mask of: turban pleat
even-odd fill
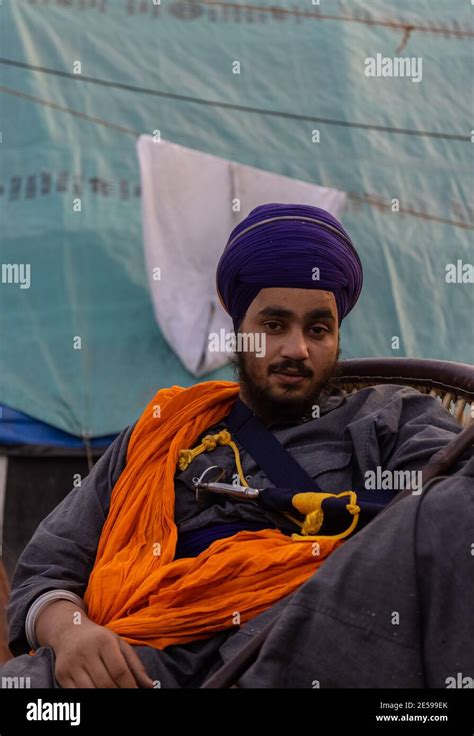
[[[217,267],[216,284],[219,297],[224,308],[232,318],[235,328],[241,323],[249,306],[262,288],[278,287],[319,289],[334,292],[339,324],[355,305],[361,291],[363,278],[362,265],[349,236],[337,219],[325,210],[308,205],[271,203],[257,207],[233,229]]]

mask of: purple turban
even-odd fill
[[[338,220],[327,211],[310,205],[269,203],[257,207],[233,229],[217,267],[216,280],[217,293],[225,310],[232,318],[235,331],[239,327],[249,306],[262,288],[279,287],[320,289],[334,293],[337,308],[339,324],[355,305],[361,292],[363,277],[362,265],[349,237]],[[319,270],[319,280],[314,280],[314,270],[316,266]]]

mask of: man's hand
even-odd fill
[[[55,676],[58,683],[62,688],[152,688],[154,683],[147,674],[142,663],[132,647],[116,634],[105,627],[95,624],[81,611],[81,623],[74,623],[74,614],[77,614],[77,607],[70,601],[58,600],[45,607],[40,613],[36,625],[36,635],[39,643],[43,646],[50,646],[56,654]]]

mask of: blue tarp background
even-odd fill
[[[34,419],[27,415],[0,404],[0,445],[29,445],[53,447],[84,449],[83,439],[55,428],[48,424]],[[92,439],[89,444],[94,448],[106,448],[114,440],[117,435],[113,434],[104,437]]]
[[[258,2],[252,11],[216,3],[121,0],[4,0],[0,10],[0,109],[2,134],[0,180],[0,263],[31,264],[31,288],[0,282],[0,402],[70,433],[98,436],[116,432],[135,419],[159,386],[196,383],[166,344],[155,321],[148,292],[142,248],[139,175],[135,137],[159,129],[164,139],[244,163],[351,193],[343,220],[363,258],[366,285],[358,305],[342,326],[342,357],[407,356],[474,362],[472,284],[446,284],[446,264],[473,261],[472,232],[474,190],[471,133],[473,127],[472,36],[474,7],[464,0],[321,1],[319,7],[307,2]],[[423,79],[419,84],[403,78],[369,78],[364,75],[365,57],[377,55],[423,57]],[[232,377],[227,367],[199,380]],[[73,212],[73,199],[82,198],[82,212]],[[392,198],[399,198],[401,212],[391,212]],[[241,75],[231,73],[234,60],[241,61]],[[393,335],[400,337],[400,350],[391,349]],[[312,143],[313,129],[320,129],[320,143]],[[73,349],[76,336],[82,338],[81,350]],[[81,74],[73,74],[76,61],[81,63]]]

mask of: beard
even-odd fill
[[[275,395],[270,386],[261,384],[254,377],[247,363],[247,353],[237,352],[230,358],[230,363],[233,368],[235,376],[241,387],[241,396],[244,401],[265,424],[283,423],[312,417],[315,405],[320,404],[323,398],[338,390],[335,379],[341,372],[339,359],[340,351],[339,345],[337,354],[332,364],[327,367],[317,383],[313,385],[308,394],[300,396],[292,390],[292,385],[287,386],[284,395]],[[314,378],[314,373],[300,362],[287,359],[274,366],[280,370],[298,370],[304,375]]]

